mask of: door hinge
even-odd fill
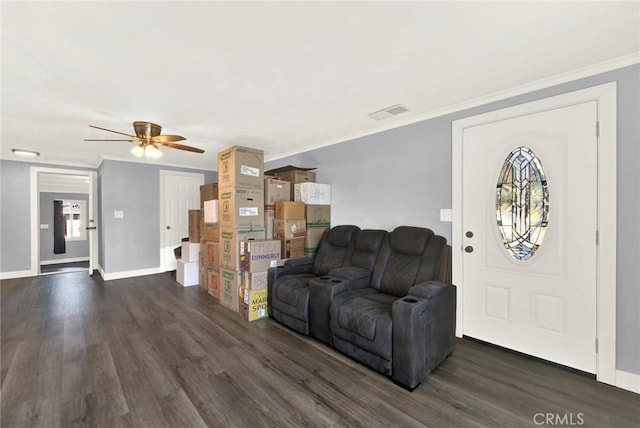
[[[596,230],[595,235],[595,241],[596,245],[599,245],[599,230]]]
[[[600,133],[600,125],[598,120],[596,123],[596,137],[599,137]]]
[[[596,355],[599,351],[599,342],[597,337],[595,340],[595,349]]]

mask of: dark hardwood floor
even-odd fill
[[[595,382],[592,378],[468,340],[459,340],[454,354],[411,394],[389,380],[308,337],[301,336],[270,320],[248,323],[220,305],[198,287],[182,288],[167,274],[103,282],[99,276],[89,277],[85,272],[1,281],[1,427],[33,426],[54,427],[92,426],[107,427],[289,427],[312,426],[345,427],[536,427],[551,413],[555,425],[599,427],[640,427],[640,395]]]

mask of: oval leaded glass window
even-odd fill
[[[531,258],[540,246],[544,238],[548,221],[549,199],[546,178],[540,161],[530,148],[520,146],[509,154],[503,165],[497,182],[496,203],[497,224],[505,247],[516,260],[525,261]]]

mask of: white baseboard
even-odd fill
[[[89,257],[78,257],[74,258],[57,259],[51,260],[42,260],[40,261],[40,265],[48,265],[65,263],[69,263],[80,262],[89,261]]]
[[[159,267],[146,269],[126,271],[117,272],[109,273],[105,273],[101,266],[98,266],[98,270],[100,274],[105,281],[127,278],[155,274],[165,272]]]
[[[24,270],[22,271],[0,272],[0,280],[3,280],[19,278],[36,276],[39,274],[38,273],[31,270]]]
[[[616,370],[616,387],[627,390],[635,393],[640,394],[640,374],[636,374],[627,372],[620,370]]]

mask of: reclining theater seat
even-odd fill
[[[333,269],[325,276],[314,278],[309,282],[310,298],[309,312],[310,328],[310,335],[329,344],[333,343],[330,328],[330,321],[329,306],[334,296],[349,290],[367,287],[371,280],[371,276],[380,250],[384,241],[388,236],[388,232],[384,230],[376,230],[366,229],[358,232],[355,241],[353,253],[347,265]]]
[[[303,258],[287,260],[283,266],[269,269],[268,280],[268,311],[270,316],[289,327],[303,334],[309,334],[309,281],[313,278],[325,275],[334,268],[342,266],[350,260],[359,227],[351,225],[344,225],[334,227],[325,233],[321,239],[315,258]]]
[[[370,284],[365,288],[347,291],[334,297],[330,304],[330,326],[333,344],[335,348],[366,365],[386,375],[390,375],[393,381],[408,389],[412,390],[442,361],[453,351],[455,336],[455,286],[435,281],[442,252],[446,244],[446,239],[425,228],[402,226],[390,233],[379,254]]]

